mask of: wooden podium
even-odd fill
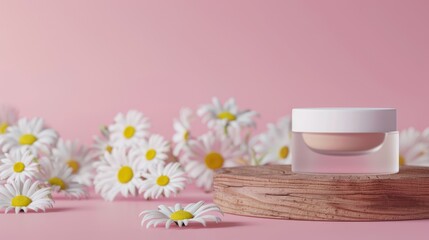
[[[257,217],[300,220],[337,221],[375,221],[421,219],[429,218],[429,168],[405,166],[401,168],[399,174],[385,175],[319,175],[293,174],[289,165],[271,166],[250,166],[220,169],[214,177],[214,201],[226,213]]]

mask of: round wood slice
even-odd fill
[[[372,221],[422,219],[429,218],[429,168],[421,167],[402,167],[398,174],[386,175],[319,175],[293,174],[289,165],[279,166],[250,166],[220,169],[214,177],[214,201],[226,213],[258,217],[303,220],[341,221]]]

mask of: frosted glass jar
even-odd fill
[[[292,145],[291,149],[292,165],[292,171],[298,173],[331,173],[354,174],[390,174],[399,172],[399,135],[396,128],[396,110],[391,108],[298,108],[292,110]]]

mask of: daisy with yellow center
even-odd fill
[[[290,152],[291,138],[291,123],[290,118],[284,117],[279,120],[277,124],[268,124],[267,127],[268,128],[267,132],[262,134],[258,136],[259,143],[255,144],[254,150],[258,153],[263,157],[255,165],[276,164],[290,164],[291,162]]]
[[[42,210],[44,211],[48,208],[52,208],[54,202],[51,197],[51,189],[48,187],[42,187],[37,181],[33,182],[32,180],[28,179],[23,182],[21,181],[15,181],[9,182],[4,185],[0,186],[0,208],[5,210],[5,214],[14,209],[16,214],[21,212],[21,210],[26,213],[29,209],[35,211]]]
[[[154,134],[149,137],[148,141],[141,141],[136,147],[131,149],[130,154],[133,158],[137,158],[140,164],[142,169],[145,170],[149,168],[150,166],[155,165],[162,163],[169,157],[168,154],[170,150],[169,143],[160,135]]]
[[[0,134],[5,134],[7,131],[8,126],[9,128],[9,124],[5,122],[0,122]]]
[[[175,144],[175,145],[173,152],[174,156],[179,156],[183,151],[183,149],[188,147],[189,140],[191,139],[190,125],[190,121],[192,117],[192,110],[188,108],[183,108],[185,109],[181,109],[179,119],[175,119],[173,123],[173,128],[174,126],[175,133],[172,140]]]
[[[400,165],[428,166],[429,166],[429,142],[426,137],[427,131],[423,134],[419,131],[413,128],[409,128],[400,132],[400,136],[399,137],[400,141],[399,148],[399,161]]]
[[[113,144],[111,140],[110,142],[109,136],[101,136],[103,137],[98,136],[94,136],[94,144],[91,150],[91,155],[95,160],[99,160],[103,157],[105,152],[111,153],[113,149],[114,145]]]
[[[197,186],[202,188],[206,191],[212,190],[213,176],[214,171],[223,167],[230,167],[238,165],[236,161],[243,153],[241,149],[228,139],[222,139],[211,133],[207,134],[202,136],[197,140],[190,142],[190,146],[187,154],[190,162],[186,163],[185,170],[190,178],[195,179]]]
[[[144,192],[144,199],[158,199],[162,195],[168,198],[172,194],[176,194],[183,190],[185,187],[187,179],[184,176],[184,172],[180,167],[180,163],[170,163],[165,166],[162,164],[157,164],[159,165],[149,167],[148,172],[141,174],[144,179],[142,184],[139,189],[139,193]]]
[[[8,129],[8,127],[14,125],[16,122],[18,118],[18,111],[14,108],[9,106],[3,105],[1,106],[0,107],[0,135],[2,135],[6,133]]]
[[[128,153],[126,147],[122,147],[118,148],[113,148],[112,153],[106,152],[104,157],[98,164],[96,169],[97,173],[94,179],[95,191],[101,195],[106,201],[113,201],[119,193],[125,197],[136,195],[138,186],[142,184],[141,174],[143,171],[140,167],[139,161]]]
[[[101,162],[101,161],[104,157],[104,155],[106,152],[110,154],[112,151],[114,147],[114,145],[110,138],[110,133],[107,126],[101,126],[100,128],[101,136],[94,136],[94,144],[90,152],[90,158],[91,158],[96,161],[92,162],[93,169],[96,169]]]
[[[251,110],[239,110],[234,98],[230,98],[223,105],[218,98],[212,98],[212,104],[203,105],[203,106],[199,108],[197,114],[202,117],[203,121],[207,123],[207,125],[210,129],[214,129],[219,132],[228,135],[230,129],[237,131],[245,127],[255,127],[256,125],[254,119],[258,114]]]
[[[46,128],[43,119],[39,118],[28,119],[26,118],[21,118],[17,123],[17,125],[11,126],[8,128],[8,132],[0,138],[0,144],[4,152],[9,152],[9,151],[23,147],[25,147],[29,149],[33,155],[37,156],[40,154],[49,154],[51,149],[57,141],[57,133],[52,129]]]
[[[46,183],[52,187],[53,191],[58,193],[63,194],[67,197],[79,199],[88,196],[84,185],[77,183],[74,179],[72,174],[72,170],[66,163],[53,159],[42,157],[40,160],[42,178]]]
[[[128,147],[137,144],[145,139],[148,134],[148,130],[150,126],[148,119],[140,112],[134,110],[130,110],[127,114],[120,113],[116,115],[115,119],[113,124],[108,127],[108,131],[110,132],[110,138],[115,146],[126,146]]]
[[[39,177],[39,164],[35,161],[35,157],[29,151],[24,148],[14,150],[9,153],[6,153],[4,158],[0,160],[1,164],[0,165],[0,179],[3,180],[14,181],[18,180],[23,181],[26,179],[35,179]]]
[[[79,143],[75,141],[72,141],[60,139],[52,152],[55,159],[66,164],[71,170],[73,179],[76,182],[88,186],[92,185],[92,177],[93,173],[92,163],[93,158],[88,149],[83,146],[79,145]]]
[[[213,204],[204,204],[204,201],[200,201],[196,203],[191,203],[183,207],[178,203],[173,207],[168,207],[164,205],[160,205],[157,210],[147,210],[140,213],[142,217],[141,223],[142,227],[146,222],[146,228],[152,227],[156,227],[160,224],[163,224],[168,229],[171,225],[173,223],[180,227],[184,226],[188,226],[189,223],[194,222],[202,224],[204,226],[206,226],[206,222],[211,221],[218,223],[221,222],[220,217],[207,213],[214,212],[223,215],[222,211],[220,209],[217,205]]]

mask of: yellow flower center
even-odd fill
[[[32,203],[32,201],[29,197],[22,195],[18,195],[13,198],[12,198],[11,202],[11,206],[16,207],[26,207]]]
[[[56,177],[54,177],[48,180],[49,184],[51,184],[51,185],[60,187],[61,190],[66,190],[68,187],[66,183],[60,178]]]
[[[405,165],[405,157],[402,155],[400,155],[399,158],[399,165],[401,166]]]
[[[129,139],[133,137],[136,131],[136,129],[132,126],[127,126],[124,130],[123,134],[125,138]]]
[[[78,162],[75,160],[69,160],[67,163],[68,167],[72,169],[72,174],[76,174],[79,170],[80,169],[80,165],[79,162]]]
[[[105,149],[105,151],[109,152],[107,153],[112,153],[113,147],[109,145],[107,145]]]
[[[119,182],[123,184],[125,184],[131,181],[134,175],[133,170],[128,166],[123,166],[118,172],[117,177]]]
[[[37,137],[32,134],[24,134],[20,137],[19,142],[22,145],[32,145],[36,140],[37,142]]]
[[[222,155],[216,152],[210,152],[210,153],[206,155],[205,159],[205,163],[207,167],[207,168],[215,170],[216,169],[218,169],[222,167],[224,162],[224,159]]]
[[[184,136],[183,134],[183,139],[186,141],[188,141],[190,137],[190,132],[189,131],[185,131]]]
[[[190,212],[183,210],[179,210],[174,212],[170,215],[170,219],[174,221],[184,220],[188,219],[192,219],[194,217]]]
[[[9,125],[5,122],[1,123],[0,124],[0,134],[5,134],[7,130],[8,126]]]
[[[14,172],[20,173],[24,171],[25,169],[25,165],[21,162],[16,162],[13,167]]]
[[[217,117],[220,119],[225,119],[229,121],[233,121],[236,120],[236,116],[233,114],[227,111],[225,111],[220,113],[219,113]]]
[[[162,175],[161,176],[157,178],[157,184],[160,186],[165,186],[169,184],[170,180],[170,178],[168,176]]]
[[[157,153],[155,149],[149,149],[146,153],[146,159],[150,161],[151,160],[152,160],[156,157]]]
[[[286,159],[288,157],[289,153],[289,148],[287,146],[283,146],[279,151],[279,155],[280,159]]]

